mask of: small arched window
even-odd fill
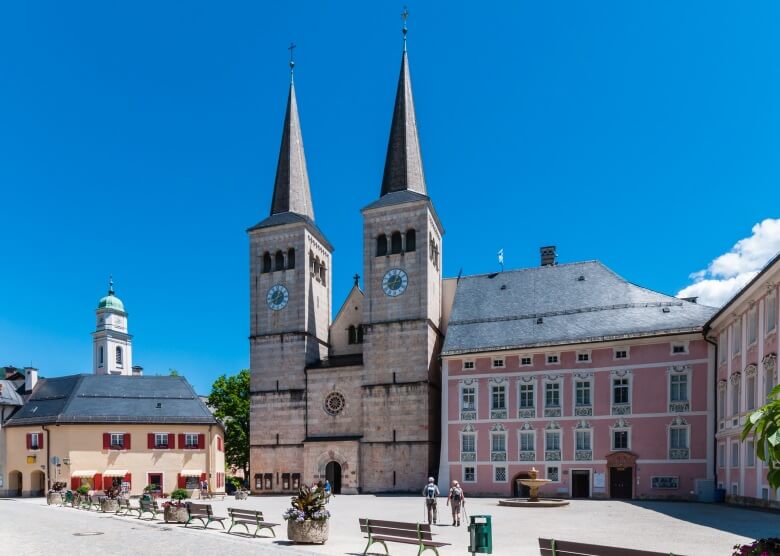
[[[267,273],[272,271],[272,260],[271,256],[269,252],[265,252],[263,256],[262,272]]]
[[[412,252],[416,250],[416,233],[414,229],[409,229],[406,233],[406,245],[405,252]]]
[[[102,366],[104,362],[104,348],[101,346],[99,349],[99,364]]]
[[[323,263],[320,267],[319,275],[321,283],[324,285],[326,284],[326,268]]]
[[[291,247],[288,251],[287,257],[288,259],[287,264],[287,268],[290,269],[294,269],[295,267],[295,249]]]
[[[397,231],[392,233],[391,238],[391,254],[397,254],[402,252],[402,240],[400,232]]]
[[[283,270],[284,268],[284,257],[283,252],[280,250],[275,253],[275,261],[274,270]]]
[[[376,256],[383,256],[387,255],[387,238],[385,234],[382,234],[377,237],[377,241]]]
[[[321,269],[320,263],[318,258],[314,258],[314,265],[313,270],[315,277],[318,277],[320,273],[320,267]]]
[[[353,344],[357,343],[357,330],[355,326],[354,325],[350,325],[348,329],[348,342],[349,344]]]
[[[118,365],[122,365],[123,363],[123,357],[122,348],[118,346],[116,348],[116,364]]]
[[[362,344],[363,342],[363,330],[364,330],[362,325],[358,325],[357,330],[357,343]]]

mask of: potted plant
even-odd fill
[[[164,514],[164,519],[166,523],[171,522],[186,523],[189,519],[185,501],[189,497],[188,490],[181,488],[177,488],[170,495],[171,500],[167,501],[163,504]]]
[[[143,492],[147,496],[149,500],[156,499],[159,495],[161,491],[159,485],[149,484],[144,487]]]
[[[121,492],[120,487],[113,486],[105,490],[105,497],[101,499],[101,510],[105,513],[116,513],[119,509],[119,499]]]
[[[90,488],[88,484],[84,484],[79,487],[75,491],[77,495],[75,500],[73,506],[77,508],[81,506],[87,498]]]
[[[54,482],[51,488],[47,494],[47,502],[49,505],[54,504],[64,505],[66,482]]]
[[[775,554],[780,554],[780,537],[776,537],[774,538],[768,538],[760,539],[748,544],[740,545],[735,545],[732,556],[759,556]]]
[[[291,498],[291,507],[283,513],[283,517],[287,522],[287,533],[288,539],[296,543],[325,543],[328,537],[330,512],[324,508],[329,496],[324,490],[317,488],[310,488],[305,485],[300,488],[297,496]]]

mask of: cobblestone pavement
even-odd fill
[[[416,496],[336,496],[329,505],[333,517],[330,522],[330,539],[326,545],[292,546],[287,543],[284,524],[277,528],[277,539],[251,538],[225,534],[215,523],[206,531],[153,521],[50,506],[42,499],[0,499],[0,554],[138,555],[265,554],[283,554],[294,556],[361,554],[365,545],[357,524],[358,517],[410,521],[423,521],[424,501]],[[492,515],[494,555],[538,555],[537,537],[548,537],[697,556],[730,555],[733,544],[778,533],[779,514],[710,504],[574,500],[569,507],[532,509],[499,507],[494,499],[468,499],[466,508],[471,515]],[[282,522],[281,514],[289,502],[289,496],[253,497],[244,502],[230,498],[212,502],[216,515],[227,515],[226,508],[230,506],[262,510],[267,521]],[[468,532],[465,526],[453,527],[443,500],[439,505],[438,540],[453,543],[440,551],[442,555],[467,554]],[[393,556],[415,555],[417,549],[406,545],[390,545]],[[373,554],[383,554],[381,545],[373,545]]]

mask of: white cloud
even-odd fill
[[[739,240],[730,251],[714,259],[707,268],[693,273],[689,276],[694,283],[679,291],[676,297],[699,297],[698,302],[704,305],[720,307],[730,299],[756,275],[766,263],[780,251],[780,219],[767,219],[753,226],[751,236]]]

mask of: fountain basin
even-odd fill
[[[528,498],[513,498],[509,499],[499,499],[499,505],[513,507],[526,507],[541,508],[560,507],[569,505],[569,500],[552,498],[540,498],[533,501]]]

